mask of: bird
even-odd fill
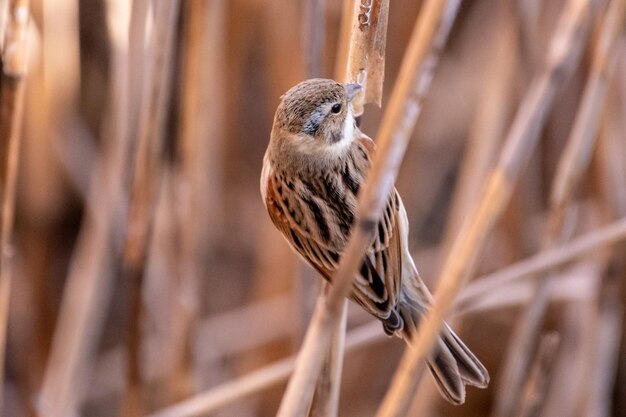
[[[351,102],[361,89],[358,83],[342,83],[329,79],[316,78],[300,82],[282,95],[274,117],[269,143],[263,161],[260,184],[262,198],[272,223],[283,235],[293,250],[331,283],[355,222],[358,196],[370,169],[376,147],[375,142],[357,127]],[[408,248],[409,225],[406,212],[398,191],[394,188],[388,197],[382,216],[374,229],[374,235],[352,282],[350,299],[381,321],[384,332],[390,336],[395,335],[410,343],[415,335],[420,317],[426,313],[433,299],[416,268]],[[434,349],[425,361],[442,396],[452,404],[459,405],[465,402],[465,384],[485,389],[489,382],[489,372],[445,322]]]

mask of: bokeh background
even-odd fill
[[[145,415],[233,381],[297,353],[319,288],[319,277],[295,257],[267,217],[258,191],[262,160],[279,97],[294,84],[309,77],[333,77],[343,2],[330,0],[30,0],[31,18],[26,40],[28,57],[18,174],[2,410],[5,417],[79,415],[94,417]],[[565,0],[464,0],[438,66],[397,181],[411,224],[410,243],[420,274],[432,288],[461,221],[476,199],[532,78],[540,69]],[[626,298],[626,255],[624,244],[582,256],[554,272],[556,284],[542,334],[558,334],[559,343],[533,382],[541,388],[537,407],[515,415],[584,416],[626,416],[626,350],[623,305]],[[583,28],[582,56],[560,88],[540,135],[542,139],[478,262],[476,277],[498,270],[541,251],[552,182],[573,126],[609,1],[592,1],[593,8]],[[599,113],[595,150],[571,204],[575,209],[566,226],[570,238],[589,233],[626,215],[626,38],[622,27],[609,54],[608,91],[596,105]],[[533,291],[530,278],[516,286],[504,287],[489,304],[454,317],[454,327],[491,372],[492,382],[488,390],[469,389],[466,406],[452,407],[441,402],[429,376],[424,377],[410,416],[481,416],[493,413],[512,331]],[[404,348],[402,341],[370,335],[367,343],[346,352],[339,416],[373,416],[385,393]],[[395,0],[390,3],[382,110],[368,104],[360,121],[362,130],[374,138],[422,2]],[[285,384],[286,379],[197,415],[251,417],[275,415]],[[348,331],[372,321],[366,314],[350,306]],[[0,149],[0,158],[9,157],[6,141]],[[1,8],[24,2],[0,1]],[[6,75],[0,93],[9,91]]]

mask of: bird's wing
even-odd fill
[[[399,225],[397,220],[398,204],[401,204],[395,189],[387,202],[382,218],[379,221],[369,249],[365,253],[364,260],[358,273],[354,280],[353,299],[370,313],[381,319],[387,319],[394,309],[398,300],[402,275],[402,252]]]
[[[291,207],[286,209],[278,190],[273,175],[268,175],[266,185],[264,189],[265,197],[265,204],[270,217],[275,226],[279,229],[290,244],[292,248],[308,262],[326,279],[330,281],[332,274],[337,268],[340,256],[338,252],[324,245],[319,244],[312,234],[307,231],[307,227],[302,223],[303,215],[301,212],[301,207]]]
[[[399,220],[399,214],[402,203],[398,193],[394,188],[389,197],[381,218],[378,223],[369,248],[365,254],[364,261],[355,280],[354,289],[352,296],[354,300],[372,314],[382,319],[388,318],[397,304],[402,280],[402,258],[403,254],[401,233],[405,232],[401,227]],[[372,161],[375,151],[375,144],[370,138],[363,134],[360,140],[361,147],[368,155],[368,159]],[[381,280],[383,284],[381,290],[380,286]]]
[[[402,269],[402,254],[398,214],[401,202],[395,188],[389,198],[382,217],[377,226],[369,248],[365,254],[363,262],[353,281],[352,298],[368,312],[381,319],[388,319],[396,305],[400,288]],[[273,175],[268,171],[262,187],[265,199],[265,204],[271,219],[277,228],[281,231],[292,247],[326,279],[332,282],[332,275],[337,270],[342,249],[333,248],[320,242],[307,229],[302,223],[298,207],[290,207],[286,208]],[[374,150],[374,143],[366,136],[362,141],[364,150],[370,155]]]

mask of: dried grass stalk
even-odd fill
[[[339,399],[345,346],[347,317],[347,300],[345,300],[343,310],[340,318],[336,324],[328,354],[325,360],[319,377],[317,383],[314,396],[309,414],[310,417],[338,417]]]
[[[532,257],[514,264],[481,278],[477,279],[465,288],[456,301],[457,308],[462,311],[477,302],[481,297],[498,288],[512,283],[522,278],[528,279],[541,272],[548,271],[593,251],[622,242],[626,239],[626,218],[618,221],[585,234],[563,245],[542,251]]]
[[[329,348],[317,381],[308,416],[316,417],[321,416],[335,417],[338,412],[339,397],[345,345],[345,334],[347,319],[347,302],[344,302],[340,319],[336,322]],[[308,77],[312,78],[320,76],[322,72],[323,62],[324,25],[324,8],[321,0],[307,0],[305,4],[305,33],[303,33],[303,39],[305,43],[305,66]],[[312,313],[311,296],[313,288],[311,279],[314,274],[310,267],[302,265],[298,270],[297,281],[295,287],[300,320],[301,325],[308,322]],[[352,25],[352,20],[344,19],[342,29],[344,36]],[[319,296],[326,299],[330,287],[328,283],[324,282],[321,287],[323,293]],[[335,78],[342,79],[345,67],[340,66]],[[347,52],[347,37],[343,40],[346,44],[340,48],[340,53]],[[344,56],[340,56],[338,61],[344,62]],[[300,327],[297,333],[303,333],[304,329]],[[346,0],[343,7],[347,5],[352,1]],[[302,334],[297,334],[299,342]]]
[[[467,142],[460,168],[459,178],[455,190],[440,252],[443,254],[447,253],[464,219],[476,203],[482,186],[494,163],[513,110],[513,85],[516,68],[516,51],[514,27],[515,17],[510,11],[511,6],[502,1],[497,5],[498,11],[498,18],[494,41],[492,44],[494,61],[487,71],[484,80],[485,87],[479,94],[477,101],[475,114],[469,129]]]
[[[530,371],[530,375],[522,395],[521,404],[522,406],[518,417],[528,417],[537,416],[541,406],[545,398],[548,384],[550,380],[550,374],[558,348],[560,338],[557,332],[552,332],[543,336],[541,342]]]
[[[307,78],[320,78],[323,74],[325,30],[325,7],[323,0],[305,0],[303,10],[304,15],[303,22],[303,38],[302,36],[305,65],[304,66],[307,74]]]
[[[345,331],[347,319],[347,302],[344,302],[340,315],[340,319],[336,322],[329,348],[317,381],[308,416],[337,416],[338,409],[345,340]],[[307,1],[304,39],[307,47],[305,48],[306,70],[310,78],[321,72],[324,26],[323,10],[318,0]],[[370,52],[364,43],[368,41],[369,37],[357,37],[352,29],[357,18],[351,9],[356,8],[356,2],[349,0],[344,0],[344,12],[341,31],[342,36],[337,63],[343,66],[337,67],[335,78],[348,82],[349,64],[354,49],[360,51],[362,61],[368,62]],[[311,278],[311,270],[307,267],[299,268],[296,288],[301,317],[306,320],[310,319],[312,310],[307,298],[312,287],[303,281]],[[323,283],[320,297],[325,303],[330,289],[329,283]],[[363,107],[361,102],[359,114],[363,112]],[[383,29],[380,26],[378,30],[386,30],[386,21]],[[381,76],[380,83],[381,93],[383,80]],[[384,38],[382,48],[384,57]]]
[[[120,247],[121,205],[125,203],[125,179],[128,173],[127,165],[129,150],[127,138],[128,126],[128,86],[126,60],[127,51],[116,28],[124,25],[118,15],[108,20],[111,38],[112,58],[111,106],[108,110],[109,125],[103,135],[108,138],[102,156],[94,168],[86,203],[85,216],[72,257],[50,353],[46,367],[37,410],[39,417],[58,417],[74,414],[83,392],[79,383],[81,376],[85,376],[94,347],[99,337],[110,295],[114,257],[111,249]]]
[[[517,8],[520,17],[519,22],[519,38],[520,48],[528,67],[532,70],[536,69],[540,65],[542,48],[540,47],[541,43],[541,37],[539,31],[540,27],[539,22],[543,4],[540,0],[513,0],[517,4]]]
[[[9,12],[9,0],[0,0],[0,54],[3,54],[4,50],[4,46],[6,41],[5,37],[6,33],[8,16]]]
[[[609,210],[613,217],[626,213],[626,189],[623,185],[626,177],[626,144],[623,137],[623,133],[626,129],[626,120],[623,116],[626,112],[626,77],[617,76],[612,84],[615,88],[611,88],[612,104],[610,111],[605,113],[603,128],[602,155],[599,159],[601,167],[605,170],[607,181],[603,182],[606,198],[604,199],[610,203]],[[626,334],[626,320],[622,320],[621,334],[622,340],[618,357],[614,394],[614,412],[618,415],[626,415],[626,359],[626,345],[623,341]],[[626,74],[626,36],[622,35],[617,47],[620,55],[616,74]],[[622,246],[616,255],[618,271],[626,271],[626,247]],[[626,274],[622,273],[620,288],[621,299],[626,301],[626,282],[624,278]],[[609,167],[608,164],[617,164]]]
[[[527,164],[538,140],[540,130],[557,91],[566,76],[577,63],[581,52],[582,29],[589,14],[589,3],[582,0],[571,0],[566,6],[551,42],[545,66],[532,82],[517,113],[506,140],[497,165],[490,175],[477,206],[463,224],[444,265],[435,294],[435,304],[422,322],[412,350],[407,350],[397,370],[393,383],[378,412],[377,417],[397,417],[405,415],[416,389],[424,357],[430,353],[431,348],[439,333],[441,324],[452,308],[454,300],[469,278],[474,268],[476,260],[493,226],[502,213],[513,191],[513,186],[521,171]]]
[[[80,67],[79,54],[78,0],[58,0],[53,2],[45,1],[40,3],[43,11],[42,57],[44,65],[42,66],[44,87],[43,99],[47,107],[46,112],[47,122],[51,128],[61,120],[65,122],[70,116],[72,106],[66,105],[72,103],[79,88],[78,84]]]
[[[341,312],[344,298],[348,293],[354,274],[360,265],[363,254],[369,245],[370,239],[393,185],[422,101],[430,82],[439,51],[446,39],[458,8],[458,1],[453,1],[448,4],[433,0],[427,3],[419,17],[396,83],[388,109],[383,119],[377,137],[379,145],[368,180],[360,196],[357,211],[359,215],[337,271],[326,303],[319,301],[304,341],[295,371],[289,383],[278,413],[278,417],[305,416],[328,344],[334,324]]]
[[[568,212],[568,205],[575,194],[575,190],[588,166],[594,147],[599,117],[606,94],[607,84],[615,59],[610,59],[621,25],[625,2],[621,0],[612,0],[605,16],[601,21],[601,34],[595,51],[591,70],[568,142],[560,161],[552,189],[549,215],[544,233],[542,246],[544,250],[564,240],[564,227]],[[500,386],[495,415],[504,416],[512,415],[520,398],[514,393],[519,391],[527,374],[532,352],[535,348],[540,329],[548,304],[547,288],[549,277],[538,282],[535,296],[520,320],[510,344],[503,376],[504,383]]]
[[[59,316],[53,339],[50,357],[47,364],[38,408],[39,416],[59,417],[74,413],[82,391],[78,386],[78,379],[86,372],[88,360],[98,339],[103,322],[105,309],[108,303],[110,286],[112,282],[111,268],[114,259],[110,249],[113,242],[113,235],[119,228],[115,216],[120,202],[119,198],[124,195],[120,173],[123,169],[122,154],[114,148],[123,146],[118,142],[113,144],[96,168],[91,182],[86,211],[86,216],[76,246],[76,250],[72,258]]]
[[[496,310],[510,310],[515,307],[525,305],[532,299],[534,287],[530,276],[525,276],[523,279],[485,294],[463,310],[455,310],[454,317],[470,314],[482,316],[488,312]],[[549,287],[549,295],[552,303],[560,303],[588,301],[589,295],[593,293],[595,281],[584,268],[584,263],[578,262],[570,266],[567,266],[555,276]]]
[[[483,87],[478,92],[462,158],[459,167],[458,179],[455,184],[441,243],[438,247],[437,259],[441,262],[449,250],[464,219],[476,203],[485,180],[496,160],[501,143],[514,110],[514,83],[518,61],[516,56],[515,31],[515,16],[512,12],[510,2],[498,2],[495,6],[495,17],[484,24],[494,26],[490,31],[491,35],[490,40],[484,47],[494,52],[489,54],[490,64],[479,82]],[[425,379],[418,385],[417,394],[409,413],[417,415],[429,415],[434,413],[435,407],[442,401],[436,385]],[[454,323],[457,332],[463,332],[463,323]]]
[[[587,370],[588,360],[593,353],[595,332],[594,328],[595,324],[594,315],[597,296],[599,278],[606,268],[606,258],[598,257],[586,261],[583,265],[589,270],[585,273],[591,280],[592,284],[589,289],[591,295],[579,302],[571,302],[564,304],[558,326],[561,337],[561,342],[552,372],[551,379],[540,415],[547,417],[558,417],[566,415],[577,415],[583,408],[585,400],[590,390]]]
[[[581,257],[605,247],[617,244],[626,240],[626,218],[617,222],[590,232],[562,246],[545,251],[487,276],[479,278],[467,286],[459,299],[459,308],[456,312],[469,313],[478,308],[482,309],[481,298],[500,288],[510,285],[519,280],[532,278],[535,274]],[[295,358],[291,357],[272,364],[250,373],[236,380],[214,388],[150,415],[150,417],[182,417],[203,415],[240,398],[281,382],[288,377],[294,368]],[[361,326],[349,332],[346,338],[345,351],[349,352],[386,338],[377,321]],[[259,317],[260,312],[255,308],[244,316],[237,314],[232,317],[216,318],[215,324],[226,322],[248,321],[247,317]],[[215,332],[207,330],[201,334],[210,334]],[[266,315],[273,315],[274,307]],[[564,274],[564,279],[572,274]],[[520,302],[529,299],[524,297]],[[491,308],[500,306],[495,304]],[[512,304],[507,302],[507,307]]]
[[[614,218],[626,215],[626,188],[621,186],[626,178],[626,164],[624,160],[626,153],[626,146],[623,140],[622,133],[626,126],[623,120],[619,120],[620,115],[626,113],[626,98],[620,104],[617,96],[618,88],[604,114],[598,145],[598,150],[596,154],[600,189],[608,204],[607,213]],[[623,37],[622,41],[617,50],[622,50],[622,55],[626,58],[626,37]],[[626,65],[623,65],[617,72],[618,74],[626,72]],[[626,88],[624,88],[624,96],[626,96]],[[626,59],[622,60],[626,64]]]
[[[291,373],[296,365],[296,357],[292,356],[279,361],[212,389],[149,415],[148,417],[183,417],[202,416],[242,397],[284,381]],[[384,340],[385,336],[380,330],[380,323],[372,322],[349,331],[346,337],[345,350],[349,351],[369,345],[377,341]]]
[[[624,14],[626,10],[626,0],[611,0],[604,17],[599,23],[600,36],[594,48],[590,72],[585,85],[581,101],[568,143],[560,160],[551,195],[551,204],[562,219],[565,208],[575,191],[582,176],[588,167],[595,145],[600,116],[604,107],[608,83],[612,79],[618,55],[616,48],[618,37],[623,28]],[[557,227],[557,223],[562,223],[556,219],[551,227]]]
[[[588,365],[590,387],[587,391],[584,415],[590,417],[608,417],[612,415],[611,409],[613,390],[616,378],[616,374],[619,357],[620,339],[623,338],[622,329],[624,306],[619,294],[619,287],[618,282],[610,282],[602,290],[596,312],[596,325],[593,330],[595,334],[589,335],[594,342],[592,357]],[[617,281],[617,279],[611,279],[611,281]]]
[[[626,323],[623,313],[624,307],[623,300],[626,300],[626,281],[624,280],[626,268],[626,246],[622,245],[614,251],[614,258],[611,265],[613,270],[611,275],[616,277],[618,282],[607,282],[602,295],[598,320],[600,329],[598,337],[602,337],[600,344],[595,347],[593,369],[590,376],[593,382],[586,411],[590,416],[626,415],[626,360],[626,343],[622,343],[626,332]],[[606,215],[613,218],[626,215],[626,189],[623,185],[626,179],[626,144],[623,133],[626,129],[626,120],[623,116],[626,112],[626,81],[623,76],[626,72],[626,37],[622,34],[615,49],[618,59],[618,67],[609,91],[607,103],[603,116],[603,122],[596,155],[595,166],[598,173],[598,188],[601,194],[601,199],[606,205]],[[616,323],[614,329],[609,330],[611,320],[621,320],[621,325]],[[613,297],[622,301],[615,304]],[[613,404],[609,401],[611,397],[615,400]],[[613,340],[615,347],[609,346]],[[622,313],[615,311],[621,309]]]
[[[358,54],[360,62],[367,66],[368,62],[374,62],[378,60],[369,61],[370,55],[382,51],[382,69],[384,73],[384,56],[387,16],[381,16],[385,22],[378,25],[378,19],[359,36],[354,30],[358,15],[356,11],[357,0],[344,0],[339,44],[335,70],[335,78],[344,82],[349,82],[351,73],[349,65]],[[317,381],[308,416],[337,416],[338,409],[345,340],[345,333],[347,318],[347,302],[344,302],[340,318],[335,324],[330,346]],[[308,32],[303,36],[307,45],[305,49],[307,63],[306,67],[309,77],[314,77],[321,73],[324,24],[323,11],[318,0],[308,0],[307,5],[307,24]],[[311,308],[304,291],[312,288],[303,281],[311,279],[311,268],[305,267],[299,270],[299,281],[297,286],[301,317],[308,319],[311,315]],[[363,114],[362,94],[359,105],[353,99],[353,107],[356,114]],[[372,33],[378,34],[379,40],[378,50],[371,49]],[[322,299],[326,300],[330,287],[324,282]],[[376,81],[382,96],[383,73]],[[381,1],[375,0],[376,5],[370,4],[370,8],[380,8]],[[379,71],[381,66],[372,63],[372,71]],[[388,9],[388,0],[381,0],[386,4]]]
[[[121,415],[128,417],[137,417],[143,414],[142,384],[140,364],[141,346],[142,292],[148,248],[151,236],[157,193],[163,169],[161,163],[166,111],[170,95],[170,82],[174,40],[179,10],[179,0],[159,0],[154,3],[155,9],[154,32],[152,38],[152,61],[147,69],[146,86],[142,93],[139,114],[139,127],[130,202],[126,241],[123,251],[122,274],[130,289],[130,314],[127,338],[128,358],[128,388],[122,404]]]
[[[385,53],[389,0],[355,0],[353,4],[351,24],[351,34],[346,71],[344,79],[347,82],[360,83],[363,87],[363,93],[359,94],[352,102],[355,116],[362,115],[364,104],[374,103],[381,107],[384,76]]]
[[[174,290],[170,300],[171,333],[174,337],[167,337],[166,348],[171,355],[172,361],[171,374],[168,378],[165,403],[177,401],[191,394],[193,387],[191,376],[194,333],[199,306],[198,291],[201,277],[205,271],[206,255],[215,244],[219,230],[218,219],[222,218],[220,197],[221,173],[223,159],[224,113],[222,106],[224,99],[224,89],[221,84],[224,74],[222,61],[224,44],[224,23],[225,1],[198,0],[181,4],[184,12],[182,39],[182,66],[179,97],[180,111],[177,148],[180,166],[170,189],[175,187],[175,198],[167,204],[169,210],[164,216],[176,215],[176,226],[180,234],[171,250],[175,271],[171,276],[171,285]],[[207,62],[211,64],[211,71],[206,71]]]
[[[353,22],[354,16],[353,16],[356,0],[344,0],[342,9],[340,29],[338,39],[337,54],[335,62],[334,71],[335,78],[338,80],[345,80],[347,73],[347,69],[352,32]]]
[[[30,16],[28,0],[14,0],[11,6],[6,33],[5,48],[2,52],[2,70],[0,84],[0,147],[3,151],[0,157],[0,199],[1,204],[0,233],[0,366],[4,367],[12,275],[12,261],[14,249],[12,245],[16,198],[17,177],[20,151],[22,139],[21,128],[24,115],[24,95],[28,42],[27,35]],[[4,371],[0,377],[0,410],[2,409],[4,389]],[[8,4],[0,4],[0,20],[4,9]],[[5,36],[4,28],[0,25],[0,38]]]

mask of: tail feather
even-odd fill
[[[442,339],[446,347],[452,354],[456,360],[461,377],[464,383],[481,388],[486,388],[489,383],[489,376],[488,372],[482,364],[463,342],[446,323],[442,332]]]
[[[439,339],[437,344],[436,351],[426,362],[441,394],[451,403],[457,405],[463,404],[465,400],[465,385],[460,375],[459,368],[456,360],[451,351],[447,349],[442,339]]]
[[[427,364],[441,394],[451,403],[457,405],[463,404],[465,400],[465,384],[483,388],[487,387],[489,380],[488,372],[478,359],[445,322],[443,329],[437,344],[430,358],[427,359]],[[412,302],[400,302],[397,308],[402,321],[400,328],[401,336],[408,341],[412,338],[417,326],[418,315],[420,311],[414,307]]]

